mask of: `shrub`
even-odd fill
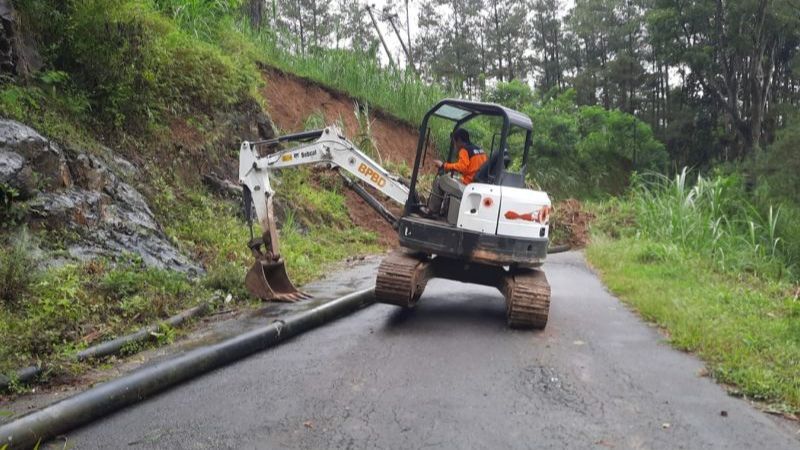
[[[253,64],[244,64],[223,53],[219,47],[200,40],[178,27],[174,22],[157,11],[152,3],[129,0],[21,0],[20,9],[42,44],[49,63],[57,69],[54,73],[61,73],[83,92],[96,120],[116,131],[140,132],[162,115],[183,112],[199,112],[209,114],[216,108],[225,108],[246,98],[257,84],[258,74]],[[225,2],[193,2],[216,4]]]
[[[749,199],[745,192],[743,179],[736,175],[717,175],[709,177],[698,176],[693,179],[689,171],[685,168],[673,178],[655,174],[634,177],[633,188],[629,198],[633,204],[637,224],[636,231],[659,242],[678,246],[683,251],[704,255],[712,259],[721,270],[735,272],[745,271],[761,276],[780,278],[790,275],[793,269],[790,265],[791,257],[786,251],[785,240],[779,233],[785,221],[779,207],[766,206],[763,214]]]
[[[0,300],[9,305],[18,305],[29,293],[33,285],[36,281],[38,272],[35,258],[31,254],[32,246],[27,232],[23,230],[11,237],[10,242],[3,246],[0,256]]]

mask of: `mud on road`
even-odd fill
[[[502,296],[494,289],[433,279],[415,311],[403,311],[385,304],[375,306],[224,369],[212,373],[67,436],[68,444],[80,448],[422,448],[645,448],[662,449],[741,448],[796,449],[800,444],[796,423],[774,420],[741,400],[728,396],[722,388],[698,374],[704,365],[694,357],[671,349],[656,329],[645,324],[607,292],[586,265],[580,252],[552,255],[545,268],[553,289],[551,320],[543,333],[507,330]]]

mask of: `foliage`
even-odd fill
[[[14,188],[4,183],[0,182],[0,229],[13,227],[19,223],[24,217],[24,208],[18,203],[19,192]]]
[[[29,267],[33,277],[14,305],[0,305],[0,373],[24,366],[41,359],[58,360],[76,349],[87,335],[97,339],[124,333],[170,315],[203,299],[206,293],[180,273],[144,267],[140,259],[132,255],[118,260],[94,260],[79,264],[70,264],[38,270]]]
[[[720,274],[708,261],[707,256],[697,254],[677,243],[644,237],[628,237],[614,241],[597,234],[586,255],[612,291],[637,309],[642,316],[668,330],[670,340],[676,347],[697,353],[707,364],[713,377],[722,382],[733,386],[735,391],[750,398],[771,403],[774,409],[790,412],[800,411],[800,374],[797,370],[797,362],[800,358],[800,341],[796,338],[800,332],[800,305],[794,289],[782,282],[766,281],[743,275]]]
[[[368,102],[362,105],[355,101],[354,108],[354,114],[358,127],[357,133],[354,138],[354,142],[358,148],[365,152],[369,156],[377,160],[379,164],[383,165],[384,163],[382,156],[379,152],[372,133],[372,126],[373,120],[370,115]]]
[[[754,164],[758,182],[758,187],[762,194],[780,200],[794,203],[800,207],[800,179],[797,175],[800,171],[800,158],[798,158],[797,144],[800,140],[800,112],[788,119],[788,125],[778,132],[774,143],[768,147],[755,158]]]
[[[768,207],[766,212],[762,213],[748,200],[740,177],[719,175],[709,179],[699,175],[693,183],[688,172],[685,168],[680,174],[671,179],[656,174],[635,178],[634,188],[629,198],[635,210],[637,232],[658,242],[670,243],[685,251],[699,254],[712,260],[720,270],[732,272],[747,272],[778,279],[790,276],[797,256],[786,253],[783,237],[778,234],[778,226],[783,220],[780,207]]]
[[[34,127],[40,132],[62,142],[70,142],[88,149],[96,148],[96,141],[90,137],[85,123],[89,109],[88,101],[85,94],[70,86],[69,81],[65,81],[49,85],[40,79],[47,78],[47,72],[39,78],[23,85],[12,84],[0,85],[0,115],[16,120]]]
[[[32,242],[26,230],[23,229],[10,236],[9,241],[2,245],[0,256],[0,305],[5,305],[10,308],[18,307],[31,290],[37,279],[38,275],[36,268],[37,261],[33,258]]]
[[[778,103],[786,99],[796,98],[796,91],[783,80],[764,80],[765,74],[779,73],[788,70],[798,50],[800,17],[797,13],[797,6],[785,0],[767,2],[744,0],[729,1],[723,8],[710,1],[685,3],[675,0],[657,0],[647,16],[653,44],[662,52],[661,57],[672,66],[686,67],[697,84],[695,88],[704,96],[712,98],[725,115],[731,133],[735,134],[736,140],[731,149],[735,156],[746,156],[762,144],[762,130],[769,125],[766,115],[769,103]]]
[[[290,276],[295,283],[301,285],[323,274],[328,264],[351,255],[375,251],[373,235],[353,227],[344,204],[344,197],[335,191],[340,188],[339,182],[327,184],[325,190],[309,181],[314,178],[307,169],[288,170],[271,181],[280,187],[277,204],[292,205],[292,213],[288,213],[280,224],[282,252]],[[156,184],[158,192],[154,205],[157,213],[163,220],[168,235],[177,240],[180,246],[204,264],[208,274],[203,281],[205,288],[221,289],[239,299],[249,298],[243,284],[243,275],[253,261],[246,243],[250,238],[248,228],[241,220],[240,204],[216,199],[199,190],[175,188],[168,183],[169,178],[161,178]]]
[[[600,195],[604,193],[622,193],[626,188],[630,173],[635,170],[662,169],[666,165],[667,155],[662,144],[656,140],[649,126],[631,115],[617,110],[606,110],[597,106],[577,106],[573,89],[553,97],[537,100],[529,86],[519,82],[498,83],[488,95],[489,100],[512,106],[529,115],[534,123],[533,148],[529,171],[532,178],[544,189],[558,197],[587,197]]]
[[[262,32],[255,35],[265,62],[272,66],[319,83],[337,91],[343,92],[356,99],[368,103],[371,107],[388,112],[394,116],[416,126],[430,107],[446,95],[440,87],[423,83],[411,73],[381,68],[374,59],[358,52],[343,50],[327,50],[301,55],[293,55],[279,47],[272,35]]]
[[[22,0],[20,8],[45,48],[49,63],[56,67],[42,82],[54,84],[54,90],[84,92],[87,107],[95,113],[90,116],[110,129],[140,132],[166,114],[195,112],[209,114],[215,109],[224,109],[247,97],[256,85],[258,77],[251,66],[239,64],[218,47],[199,40],[182,30],[156,10],[150,2],[137,2],[129,0],[73,0],[65,2],[46,0]]]

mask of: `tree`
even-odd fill
[[[531,28],[526,20],[527,5],[522,0],[487,0],[481,23],[481,28],[485,34],[485,59],[490,67],[487,75],[501,81],[509,81],[519,77],[524,78],[527,74],[525,51],[529,45]]]
[[[335,47],[339,48],[343,45],[355,51],[364,53],[368,53],[373,50],[377,42],[372,26],[364,12],[359,0],[338,0],[337,7],[337,11],[332,15],[334,24],[333,30],[334,34]]]
[[[607,74],[607,67],[614,54],[613,50],[616,44],[613,33],[619,26],[618,19],[614,12],[615,0],[577,0],[574,7],[567,16],[566,23],[570,31],[575,37],[578,55],[572,59],[580,58],[582,70],[576,71],[574,82],[577,93],[577,100],[582,104],[594,105],[600,103],[606,108],[612,108],[611,91]]]
[[[330,12],[330,0],[281,0],[279,7],[281,11],[281,19],[278,26],[291,34],[294,38],[296,52],[302,54],[325,47],[328,43],[333,27]]]
[[[703,94],[711,97],[726,114],[726,127],[739,138],[735,156],[742,157],[761,147],[764,123],[771,101],[775,97],[776,73],[781,73],[797,52],[799,17],[786,0],[656,0],[655,8],[648,17],[653,40],[667,50],[670,63],[675,66],[684,66],[689,69],[691,77],[701,86]]]
[[[561,22],[557,16],[558,0],[534,0],[533,7],[531,45],[537,53],[533,61],[533,67],[538,71],[537,84],[541,91],[548,91],[553,88],[563,89],[562,48],[562,37]]]

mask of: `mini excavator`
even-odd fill
[[[239,176],[243,189],[245,215],[252,228],[252,213],[254,209],[263,234],[248,243],[257,261],[245,276],[246,288],[255,297],[272,301],[296,301],[309,297],[291,284],[282,258],[273,210],[273,190],[269,180],[271,171],[311,164],[336,167],[350,186],[397,229],[400,247],[388,254],[379,265],[374,294],[377,301],[406,308],[415,307],[429,279],[436,277],[497,287],[505,295],[508,325],[515,328],[544,328],[549,317],[550,287],[541,268],[548,252],[551,203],[547,193],[526,188],[525,177],[532,139],[532,122],[527,115],[496,104],[445,98],[426,113],[421,124],[413,169],[409,183],[392,175],[353,144],[334,126],[256,142],[242,142],[240,150]],[[419,190],[420,172],[430,147],[431,127],[434,120],[452,123],[454,131],[481,116],[498,125],[487,160],[473,182],[465,186],[462,197],[446,194],[439,215],[431,215]],[[358,183],[363,183],[403,206],[402,216],[395,216]],[[270,148],[283,143],[296,143],[294,147],[261,156],[259,148]],[[447,160],[453,160],[458,151],[451,143]],[[454,176],[440,169],[437,176]]]

